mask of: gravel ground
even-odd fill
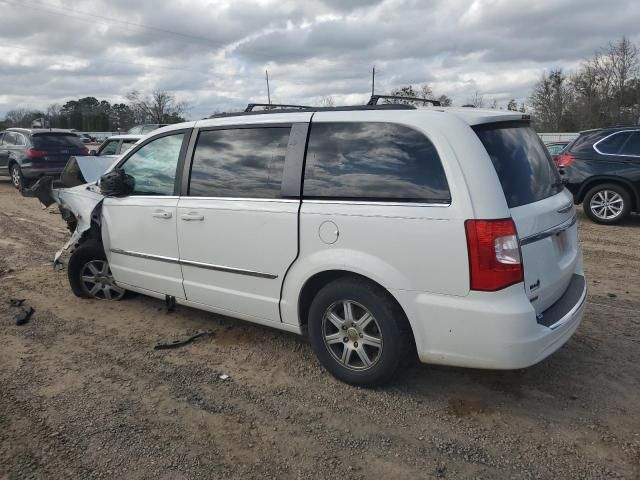
[[[640,478],[640,250],[640,216],[619,227],[601,227],[588,222],[580,211],[580,231],[590,292],[584,321],[572,339],[550,358],[527,370],[499,372],[415,365],[390,388],[367,390],[342,385],[321,369],[304,338],[183,307],[169,314],[161,301],[139,296],[112,304],[73,297],[64,271],[54,271],[49,260],[69,234],[55,209],[42,210],[36,200],[19,197],[5,178],[0,180],[0,478],[120,478],[143,479],[239,478],[246,479],[484,478],[489,479]],[[154,351],[155,342],[174,339],[206,328],[214,333],[177,350]],[[29,324],[16,327],[8,298],[25,298],[36,310]]]

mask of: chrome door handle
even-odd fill
[[[159,210],[160,211],[154,211],[152,214],[153,218],[169,219],[172,217],[172,213],[171,212]]]
[[[204,215],[193,212],[181,215],[181,219],[185,221],[203,221],[204,219]]]

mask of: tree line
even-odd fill
[[[35,122],[40,125],[53,128],[76,129],[80,131],[126,131],[135,125],[147,123],[178,123],[186,120],[182,117],[186,111],[186,104],[176,101],[174,95],[165,91],[157,90],[150,95],[146,96],[137,91],[133,91],[128,94],[126,103],[112,103],[92,97],[88,97],[67,101],[64,105],[54,104],[50,105],[45,111],[21,108],[8,111],[3,122],[4,128],[13,127],[30,128]]]
[[[566,72],[561,69],[555,69],[544,73],[531,92],[528,102],[533,114],[538,131],[573,131],[619,125],[637,125],[640,119],[640,68],[638,47],[625,36],[596,52],[593,56],[584,60],[575,72]]]

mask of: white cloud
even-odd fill
[[[377,0],[254,0],[186,0],[167,2],[132,2],[128,0],[88,0],[80,3],[70,0],[0,0],[0,116],[15,107],[45,108],[49,104],[85,96],[119,102],[133,88],[145,92],[158,88],[170,90],[191,106],[191,116],[198,119],[215,111],[235,109],[250,101],[266,100],[264,69],[269,67],[273,100],[288,103],[311,103],[328,94],[339,103],[364,101],[370,89],[370,67],[376,64],[378,91],[385,92],[402,85],[429,82],[434,91],[452,96],[457,104],[464,103],[476,90],[505,104],[510,97],[522,102],[543,70],[555,67],[574,68],[581,59],[624,34],[640,41],[640,3],[636,0],[474,0]]]

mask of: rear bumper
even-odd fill
[[[62,164],[57,163],[52,165],[44,163],[34,163],[23,163],[21,166],[21,170],[24,177],[28,179],[35,179],[44,176],[48,176],[59,177],[66,165],[66,162]]]
[[[575,275],[582,288],[577,292],[569,288],[557,303],[545,312],[539,320],[520,283],[499,292],[472,292],[466,297],[458,298],[401,292],[394,292],[407,311],[413,330],[421,362],[465,367],[495,369],[518,369],[534,365],[550,355],[563,345],[575,331],[581,321],[585,307],[587,290],[581,270]],[[552,321],[549,326],[543,325],[548,311],[547,320]],[[558,305],[562,306],[551,312]]]

